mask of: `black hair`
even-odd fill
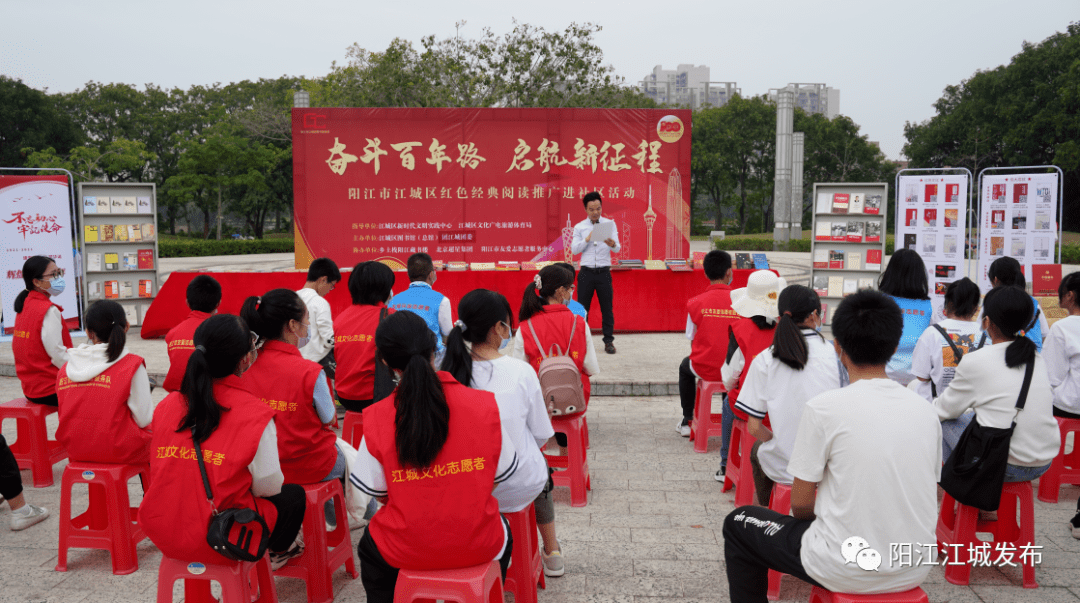
[[[244,302],[240,311],[240,316],[247,324],[251,331],[255,332],[262,340],[271,340],[280,338],[285,327],[292,319],[301,323],[306,310],[306,306],[297,294],[289,289],[279,288],[270,291],[261,296],[250,296]]]
[[[48,268],[50,264],[54,263],[53,259],[46,256],[36,255],[29,258],[24,262],[22,270],[22,275],[25,285],[25,289],[18,294],[14,303],[14,309],[16,313],[21,313],[23,309],[26,298],[30,292],[35,290],[34,280],[41,280]]]
[[[894,297],[909,299],[924,300],[929,300],[929,289],[925,265],[918,253],[913,250],[904,248],[895,251],[879,280],[878,288],[881,292]]]
[[[353,305],[376,305],[386,302],[390,295],[395,281],[394,273],[389,267],[379,261],[367,261],[356,264],[348,280],[348,287]]]
[[[431,256],[426,253],[421,252],[412,254],[407,261],[407,271],[410,281],[422,281],[427,279],[430,273],[434,271],[434,265]]]
[[[978,312],[981,293],[979,287],[966,276],[947,285],[944,296],[944,306],[952,315],[962,318],[969,318]]]
[[[1005,358],[1007,367],[1012,368],[1034,361],[1037,347],[1033,341],[1021,333],[1028,326],[1035,311],[1033,299],[1023,290],[1015,286],[999,286],[987,293],[983,302],[983,313],[1001,332],[1004,337],[1012,340],[1006,351]]]
[[[992,284],[995,279],[998,281],[997,286],[1016,286],[1022,289],[1026,288],[1026,282],[1021,265],[1014,257],[1004,256],[993,261],[989,267],[987,274],[988,279]]]
[[[392,369],[403,371],[395,392],[395,442],[399,462],[402,466],[420,469],[428,467],[432,464],[447,440],[450,414],[441,383],[431,363],[435,347],[435,335],[417,314],[410,312],[395,312],[381,322],[376,330],[375,342],[379,358]]]
[[[774,332],[772,356],[795,370],[801,370],[807,365],[809,350],[800,326],[813,312],[820,311],[821,303],[818,294],[808,287],[800,285],[789,285],[779,293],[778,309],[781,314]]]
[[[211,313],[219,306],[222,296],[222,289],[218,281],[208,275],[198,275],[189,282],[186,292],[187,304],[191,310],[200,312]]]
[[[188,405],[187,412],[178,427],[177,432],[194,429],[194,440],[204,442],[218,427],[222,408],[214,398],[213,389],[214,380],[223,378],[234,373],[241,360],[252,350],[251,332],[242,318],[229,314],[220,314],[209,317],[197,328],[193,337],[195,348],[189,358],[180,389]]]
[[[555,265],[563,267],[569,270],[572,276],[576,279],[576,270],[573,264],[568,262],[556,262]]]
[[[706,254],[703,263],[704,271],[706,276],[710,281],[714,281],[722,279],[728,270],[732,268],[732,258],[726,251],[720,250],[712,250]]]
[[[1075,302],[1080,304],[1080,272],[1075,272],[1065,276],[1059,285],[1058,291],[1059,301],[1063,301],[1066,294],[1070,291],[1074,293]]]
[[[110,300],[100,300],[95,302],[88,308],[85,318],[87,330],[92,333],[99,343],[107,343],[107,356],[108,362],[114,362],[123,351],[126,344],[126,335],[125,328],[129,325],[123,308],[118,302]]]
[[[596,191],[591,192],[587,193],[583,196],[583,206],[587,208],[589,203],[592,201],[598,201],[602,203],[602,199],[600,193]]]
[[[476,289],[464,295],[458,305],[457,310],[458,320],[464,324],[464,329],[455,325],[447,338],[446,351],[440,369],[450,373],[463,385],[471,387],[472,371],[472,355],[464,343],[476,344],[486,341],[491,330],[500,322],[512,323],[512,310],[506,298],[498,292],[485,289]]]
[[[831,326],[834,337],[854,365],[861,366],[875,366],[887,364],[897,348],[903,332],[903,315],[897,303],[885,294],[871,289],[864,289],[843,299],[834,313]]]
[[[313,260],[309,266],[306,278],[307,282],[314,282],[322,277],[326,277],[328,283],[335,283],[341,281],[341,273],[336,263],[330,258],[324,257]]]
[[[541,269],[538,274],[541,280],[541,287],[538,294],[535,282],[529,283],[525,290],[518,317],[519,322],[524,322],[536,314],[542,312],[547,299],[554,296],[557,289],[572,286],[574,282],[574,277],[572,272],[554,263]]]

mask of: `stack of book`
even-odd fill
[[[645,268],[645,261],[638,259],[620,259],[612,267],[616,269],[641,269]]]
[[[665,262],[667,268],[673,271],[692,271],[692,266],[688,260],[682,259],[666,259]]]
[[[521,270],[521,265],[519,262],[511,261],[500,261],[495,263],[496,271],[517,271]]]
[[[446,263],[447,271],[466,271],[468,268],[468,263],[463,261],[450,261]]]
[[[469,265],[469,270],[474,271],[494,271],[496,268],[496,264],[493,262],[474,262]]]
[[[643,263],[646,270],[666,270],[667,266],[664,261],[660,260],[647,260]]]

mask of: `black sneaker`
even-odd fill
[[[715,481],[723,482],[725,479],[726,466],[722,464],[720,468],[714,475]]]
[[[272,571],[276,571],[287,564],[290,559],[302,555],[304,551],[304,544],[302,539],[298,534],[297,538],[287,551],[283,552],[270,552],[270,562]]]
[[[1069,523],[1069,528],[1070,526],[1072,536],[1077,539],[1080,539],[1080,513],[1079,511]]]

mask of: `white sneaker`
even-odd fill
[[[46,519],[49,515],[49,511],[44,508],[29,504],[26,505],[30,510],[29,514],[24,514],[17,512],[13,512],[10,521],[10,529],[14,531],[19,531],[32,526]]]
[[[302,532],[296,538],[288,550],[280,553],[270,552],[270,562],[272,571],[276,571],[287,564],[293,558],[302,555],[304,551],[304,543],[302,537]]]
[[[564,575],[565,571],[564,561],[561,552],[561,544],[560,549],[548,554],[541,549],[545,577],[558,577]]]
[[[689,437],[691,433],[691,428],[688,420],[684,418],[685,419],[680,419],[676,426],[676,429],[682,437]]]

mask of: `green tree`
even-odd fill
[[[26,162],[27,156],[25,149],[43,149],[51,147],[63,156],[82,143],[84,137],[75,122],[57,106],[56,98],[25,85],[21,80],[0,75],[0,167],[38,167]]]
[[[40,150],[25,147],[22,152],[28,156],[27,163],[37,167],[63,168],[71,172],[77,181],[99,180],[109,182],[126,181],[130,174],[139,172],[157,157],[147,150],[143,142],[124,139],[116,139],[100,147],[87,145],[74,147],[67,155],[61,155],[50,147]]]

